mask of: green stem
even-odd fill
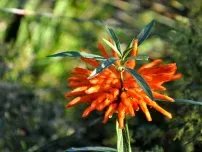
[[[128,126],[127,122],[125,120],[125,127],[122,129],[119,128],[118,120],[117,122],[116,120],[116,124],[117,138],[117,152],[132,152],[130,142],[130,137],[129,133]]]

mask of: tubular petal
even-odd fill
[[[127,92],[129,95],[130,96],[138,100],[142,99],[141,98],[141,97],[138,92],[137,92],[133,89],[128,89]]]
[[[92,107],[88,107],[88,109],[87,107],[83,113],[82,117],[87,117],[94,109]]]
[[[99,96],[98,97],[97,99],[92,102],[91,107],[95,109],[97,106],[98,105],[104,101],[102,100],[105,100],[107,98],[108,94],[104,93],[106,94],[103,94]]]
[[[114,100],[114,98],[110,95],[108,95],[108,96],[102,103],[98,104],[97,105],[96,109],[100,111],[101,111],[106,107],[111,104]]]
[[[139,72],[140,72],[146,68],[150,68],[155,66],[161,63],[163,61],[160,59],[156,59],[158,60],[155,60],[149,63],[143,65],[143,67],[142,65],[138,71]]]
[[[75,73],[89,76],[91,73],[91,71],[89,70],[77,67],[73,69],[75,70],[72,72],[76,72]]]
[[[173,76],[172,77],[170,80],[171,81],[178,79],[182,77],[182,75],[183,74],[179,73]]]
[[[81,60],[91,65],[91,66],[98,67],[100,65],[99,62],[93,59],[85,58],[81,58]]]
[[[90,95],[86,95],[81,97],[77,97],[70,101],[66,106],[67,108],[68,106],[68,108],[73,106],[77,104],[83,103],[87,102],[85,103],[89,103],[92,102],[93,99],[100,95],[101,94],[92,94]]]
[[[131,52],[131,56],[136,56],[137,55],[138,47],[138,40],[134,40],[133,47]],[[134,60],[128,60],[128,62],[126,64],[127,67],[133,69],[134,69],[135,65],[136,65],[136,61]]]
[[[162,108],[155,102],[153,101],[151,105],[151,106],[164,115],[168,118],[171,119],[172,117],[171,113],[168,112]]]
[[[110,116],[112,116],[115,111],[116,111],[117,105],[115,102],[114,104],[110,104],[105,113],[105,114],[104,118],[103,123],[106,123],[108,120]]]
[[[140,74],[145,75],[157,74],[166,73],[172,75],[176,72],[177,68],[175,63],[171,63],[173,64],[168,64],[156,66],[157,67],[146,68],[140,71],[138,71]]]
[[[118,107],[118,116],[119,128],[122,129],[124,128],[124,124],[125,114],[126,107],[124,107],[124,106],[121,102]]]
[[[139,104],[141,109],[145,114],[146,117],[148,121],[152,121],[152,119],[149,111],[145,102],[144,101],[140,101]]]
[[[175,100],[170,97],[165,95],[163,95],[157,92],[152,91],[152,93],[154,97],[155,98],[165,100],[167,100],[171,102],[175,102],[173,101]]]
[[[121,102],[127,107],[129,112],[131,116],[135,116],[135,114],[132,106],[129,99],[128,98],[125,92],[122,92],[121,97]]]
[[[111,88],[109,90],[110,94],[112,94],[113,98],[117,98],[119,94],[119,89]]]
[[[84,81],[80,82],[70,81],[69,83],[69,87],[77,87],[85,85],[89,85],[89,82],[88,81]]]
[[[101,87],[100,85],[94,85],[96,86],[91,86],[93,87],[87,88],[89,89],[85,91],[86,94],[90,94],[93,93],[98,92]]]
[[[98,43],[98,47],[103,57],[108,58],[109,58],[109,56],[104,47],[101,43]]]
[[[81,95],[85,93],[84,92],[87,88],[88,90],[88,86],[80,86],[82,87],[77,87],[77,88],[65,94],[66,99],[68,97],[69,97],[77,95]]]

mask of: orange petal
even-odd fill
[[[168,118],[171,119],[172,118],[172,114],[168,112],[161,107],[155,102],[153,101],[151,105],[149,106],[151,106],[164,115]]]
[[[72,72],[78,73],[76,74],[80,74],[87,75],[87,76],[91,74],[91,71],[89,70],[77,67],[73,69],[75,70]]]
[[[77,104],[88,102],[90,102],[98,95],[94,94],[90,94],[92,95],[86,95],[81,97],[77,97],[70,101],[66,106],[68,108],[73,106]]]
[[[120,88],[121,86],[121,84],[120,79],[113,79],[111,85],[113,86],[111,87]]]
[[[79,103],[80,103],[81,99],[81,97],[77,97],[75,98],[69,102],[66,106],[68,108],[73,106]]]
[[[166,88],[158,84],[153,84],[149,83],[149,85],[152,90],[165,91],[166,89]]]
[[[135,116],[134,110],[130,101],[127,96],[125,92],[122,92],[121,97],[121,102],[127,107],[129,112],[131,116]]]
[[[87,107],[83,113],[82,117],[87,117],[94,109],[92,107],[88,107],[88,109]]]
[[[148,121],[152,121],[152,119],[149,111],[146,104],[142,99],[139,103],[141,109],[144,113]]]
[[[137,99],[133,98],[131,98],[131,101],[134,111],[138,111],[139,109],[139,108],[138,104]]]
[[[116,110],[117,106],[117,103],[112,103],[114,104],[110,104],[105,113],[105,114],[104,118],[103,123],[106,123],[108,121],[109,117],[111,117]]]
[[[103,100],[105,100],[106,99],[108,94],[105,93],[99,96],[98,97],[97,99],[92,102],[91,107],[95,109],[99,104],[103,102]]]
[[[81,60],[87,63],[92,66],[97,67],[101,64],[97,61],[93,59],[85,58],[81,58]]]
[[[152,93],[154,97],[155,98],[165,100],[167,100],[171,102],[175,102],[173,101],[175,100],[170,97],[165,95],[163,95],[157,92],[152,91]]]
[[[172,77],[170,80],[171,81],[178,79],[179,79],[183,76],[181,75],[183,74],[179,73],[173,76]]]
[[[109,56],[104,47],[101,43],[98,43],[98,47],[103,57],[108,58],[109,58]]]
[[[142,99],[141,98],[141,97],[138,92],[133,89],[128,89],[127,92],[127,94],[133,98],[137,99],[138,100]]]
[[[146,68],[150,68],[155,66],[161,63],[163,61],[160,59],[156,59],[158,60],[155,60],[149,63],[143,65],[143,67],[142,65],[138,71],[139,72],[140,72]]]
[[[121,102],[118,107],[118,116],[119,128],[122,129],[124,128],[124,124],[125,114],[126,108]]]
[[[101,103],[96,106],[96,109],[99,111],[101,111],[106,107],[111,104],[114,100],[115,99],[111,96],[113,95],[108,95],[106,99]]]
[[[77,95],[81,95],[85,93],[85,90],[89,88],[89,86],[82,86],[77,88],[76,88],[73,90],[65,94],[66,99],[68,97],[69,97]]]
[[[80,82],[70,81],[68,84],[69,87],[78,87],[86,85],[89,85],[89,82],[88,81],[84,81]]]
[[[109,90],[110,94],[112,94],[113,98],[117,98],[119,94],[119,89],[111,88]]]
[[[131,56],[136,56],[137,54],[138,49],[137,51],[138,48],[138,40],[134,40],[133,47],[131,52]],[[134,69],[136,62],[135,60],[128,60],[126,64],[127,67],[129,68]]]
[[[93,87],[87,88],[89,89],[84,92],[88,94],[89,94],[93,93],[98,92],[101,87],[100,85],[94,85],[96,86],[91,86]]]

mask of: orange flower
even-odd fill
[[[153,121],[147,106],[154,108],[168,118],[172,118],[172,115],[161,107],[154,101],[149,98],[141,87],[137,83],[133,76],[128,73],[124,71],[123,73],[123,77],[120,76],[120,71],[114,66],[110,66],[112,67],[107,68],[100,73],[92,79],[88,79],[88,78],[92,71],[82,68],[76,67],[71,74],[72,76],[68,79],[70,87],[74,88],[73,90],[65,94],[65,98],[74,97],[65,107],[71,107],[78,104],[84,103],[88,104],[88,106],[83,113],[82,117],[87,117],[93,110],[101,111],[105,112],[103,123],[106,123],[111,116],[115,113],[117,113],[119,125],[120,129],[124,127],[124,120],[127,115],[133,117],[135,116],[135,112],[141,109],[144,113],[148,121]],[[175,101],[170,97],[157,92],[167,90],[162,85],[166,82],[172,81],[181,77],[181,74],[175,74],[177,68],[175,63],[169,64],[161,64],[163,60],[159,59],[144,65],[138,69],[138,73],[141,75],[151,88],[154,98],[165,100],[172,102]],[[91,59],[82,58],[83,61],[97,68],[100,64],[97,60]],[[106,58],[110,57],[101,43],[99,43],[98,47],[102,55]],[[137,49],[138,41],[135,39],[133,48],[130,55],[135,57],[137,54]],[[128,60],[125,67],[133,69],[136,64],[136,60]],[[117,57],[117,54],[112,50],[113,57]],[[119,65],[120,61],[115,64]]]

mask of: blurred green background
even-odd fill
[[[101,124],[103,114],[94,112],[89,118],[85,119],[80,118],[86,105],[82,105],[69,109],[65,109],[65,105],[68,101],[64,99],[64,93],[68,91],[67,80],[70,71],[77,66],[87,66],[78,59],[60,58],[47,58],[46,56],[60,51],[85,49],[92,53],[98,53],[97,48],[97,42],[102,41],[103,37],[108,37],[103,27],[104,23],[114,28],[121,41],[122,45],[126,45],[144,26],[154,18],[157,22],[151,36],[139,47],[139,54],[147,54],[153,59],[162,58],[166,62],[176,62],[178,66],[178,71],[184,75],[179,81],[171,82],[165,85],[168,89],[167,94],[175,98],[195,100],[201,102],[202,100],[202,0],[113,0],[111,1],[105,0],[0,0],[0,151],[5,152],[34,152],[38,151],[47,152],[59,152],[71,147],[91,146],[105,146],[116,147],[115,118],[111,118],[106,125]],[[147,122],[143,114],[140,111],[135,118],[129,120],[129,126],[131,134],[133,151],[138,152],[202,152],[202,107],[198,106],[178,103],[169,104],[160,102],[160,104],[173,114],[173,120],[167,120],[157,112],[151,109],[153,120],[151,123]]]

